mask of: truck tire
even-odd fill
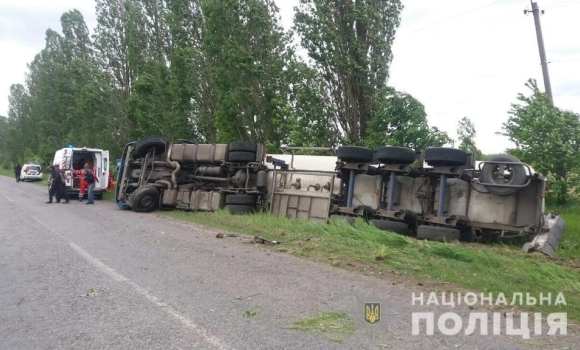
[[[526,170],[523,165],[506,165],[506,171],[510,174],[508,179],[504,178],[497,178],[496,174],[498,170],[499,164],[484,163],[481,172],[480,178],[482,183],[502,184],[511,185],[522,185],[526,183],[527,177]],[[502,196],[506,196],[517,192],[521,188],[505,187],[498,187],[491,185],[484,185],[488,191],[494,194]],[[494,156],[488,161],[490,161],[521,162],[516,158],[506,154]]]
[[[464,227],[460,228],[460,241],[463,242],[471,243],[475,242],[477,238],[475,230],[473,227],[465,226],[467,227]]]
[[[255,210],[253,205],[247,205],[231,204],[226,206],[229,211],[232,215],[243,214],[247,214],[254,213]]]
[[[460,149],[439,147],[437,148],[428,148],[425,152],[425,161],[431,166],[458,166],[465,165],[467,161],[467,153]]]
[[[159,203],[160,191],[156,188],[152,186],[143,186],[136,189],[130,196],[129,203],[135,212],[149,212],[153,211],[159,207]]]
[[[337,156],[339,160],[346,162],[361,163],[367,163],[372,162],[373,156],[373,152],[369,149],[364,147],[350,146],[343,146],[338,148],[337,152]]]
[[[377,229],[385,231],[389,231],[404,235],[409,233],[409,227],[406,223],[387,220],[370,220],[370,221]]]
[[[135,145],[135,151],[138,156],[144,157],[151,149],[155,149],[155,155],[163,154],[166,149],[167,143],[165,139],[159,136],[147,136],[137,141]]]
[[[227,195],[225,201],[226,205],[249,205],[254,206],[256,203],[256,197],[252,195]]]
[[[413,163],[415,160],[415,151],[411,149],[403,147],[389,146],[381,147],[377,150],[377,157],[378,161],[384,164],[403,164],[407,165]]]
[[[460,239],[460,231],[457,229],[435,226],[419,225],[417,231],[417,238],[420,239],[430,240],[444,242],[456,241]]]
[[[257,151],[257,145],[256,143],[244,142],[230,142],[228,148],[230,153],[231,152],[235,152],[239,151],[246,152],[252,152],[256,153]]]
[[[228,154],[228,161],[231,162],[237,163],[238,162],[256,162],[256,153],[252,152],[240,151],[231,152],[231,150]]]

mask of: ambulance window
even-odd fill
[[[108,161],[108,160],[109,159],[105,158],[103,160],[103,167],[104,171],[108,171],[108,165],[109,167]]]

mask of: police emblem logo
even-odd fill
[[[381,321],[381,303],[365,303],[364,310],[365,308],[365,322],[366,322],[370,324],[375,324]]]

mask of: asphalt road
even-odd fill
[[[29,183],[16,183],[11,178],[0,176],[0,349],[350,349],[523,349],[535,346],[560,349],[567,344],[579,344],[577,336],[523,339],[519,337],[470,335],[445,336],[436,331],[434,336],[412,336],[411,331],[412,312],[445,312],[450,310],[432,306],[411,305],[411,293],[422,291],[413,287],[413,282],[403,285],[364,276],[264,249],[257,245],[245,244],[238,238],[217,239],[213,230],[169,219],[159,214],[141,214],[117,209],[112,203],[97,201],[95,205],[86,205],[73,201],[69,204],[43,204],[47,199],[46,188]],[[328,311],[345,311],[356,324],[354,335],[322,335],[289,329],[296,320]],[[364,323],[363,304],[371,301],[382,302],[382,321],[375,325]],[[470,310],[456,307],[452,311],[461,314],[466,325]],[[243,317],[246,311],[256,312],[254,317]],[[342,343],[328,338],[342,338]]]

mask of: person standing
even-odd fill
[[[85,163],[84,167],[85,173],[84,179],[88,184],[88,198],[86,203],[84,204],[94,204],[94,191],[95,181],[99,182],[98,181],[97,177],[93,173],[92,169],[89,168],[89,164]]]
[[[83,200],[84,194],[85,192],[88,188],[88,184],[85,180],[85,176],[86,172],[83,168],[82,170],[74,170],[75,174],[79,174],[80,176],[80,180],[79,178],[80,183],[79,194],[79,202],[82,202]]]
[[[66,180],[66,175],[64,170],[62,169],[57,168],[57,170],[61,179],[60,185],[59,189],[60,197],[61,198],[65,200],[62,204],[68,204],[69,202],[69,197],[65,182]]]
[[[47,205],[53,203],[53,197],[56,197],[56,203],[60,203],[61,197],[61,186],[62,180],[60,175],[60,171],[52,165],[48,168],[50,174],[49,183],[49,201],[46,202]]]
[[[17,164],[14,167],[14,172],[16,180],[18,183],[21,181],[21,172],[22,168],[19,163],[15,163]]]

